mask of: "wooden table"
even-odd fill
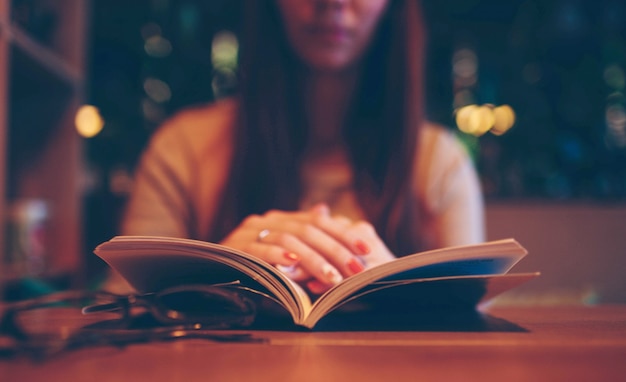
[[[388,331],[286,332],[272,331],[252,331],[253,336],[268,340],[263,343],[217,343],[199,339],[131,345],[122,349],[107,347],[90,348],[67,353],[44,363],[35,363],[26,359],[0,361],[0,381],[7,381],[226,381],[382,381],[389,382],[427,380],[458,381],[626,381],[626,305],[585,307],[502,307],[489,310],[489,315],[514,324],[520,330],[486,331],[412,331],[408,332]]]

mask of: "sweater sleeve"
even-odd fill
[[[174,125],[164,125],[153,137],[144,153],[135,172],[133,188],[121,227],[122,235],[152,235],[176,237],[188,237],[192,234],[189,230],[191,216],[189,192],[192,180],[191,172],[193,159],[191,155],[192,151],[187,146],[184,136],[178,135]]]
[[[453,134],[441,128],[428,128],[421,146],[418,188],[425,211],[424,221],[427,246],[434,248],[483,242],[486,236],[485,231],[484,201],[478,176],[473,163],[464,148]]]
[[[232,128],[237,104],[232,100],[224,100],[217,103],[190,108],[180,112],[169,120],[155,132],[142,156],[135,172],[133,189],[127,205],[121,227],[122,235],[153,235],[199,239],[206,240],[220,202],[221,195],[229,173],[232,150]]]

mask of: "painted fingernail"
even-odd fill
[[[285,258],[291,261],[296,262],[300,260],[300,257],[296,254],[292,252],[287,251],[283,254]]]
[[[364,241],[360,240],[356,240],[355,245],[356,249],[358,250],[358,254],[363,255],[369,254],[371,250],[370,249],[369,247]]]
[[[321,294],[327,290],[329,286],[326,286],[317,280],[312,280],[307,283],[307,288],[314,294]]]
[[[356,258],[352,258],[347,264],[348,269],[354,274],[360,273],[361,272],[365,269],[363,264],[357,259]]]
[[[343,278],[336,268],[335,268],[331,265],[327,263],[325,264],[324,264],[322,268],[322,272],[324,275],[327,281],[332,285],[337,284],[343,280]]]
[[[322,215],[329,215],[330,213],[330,209],[328,205],[324,203],[319,203],[315,205],[312,209],[315,213]]]

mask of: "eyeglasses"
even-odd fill
[[[247,328],[254,322],[256,313],[255,304],[249,296],[247,290],[235,284],[215,285],[190,285],[168,288],[156,293],[120,295],[102,291],[95,292],[75,291],[60,292],[33,299],[17,302],[5,306],[0,323],[0,359],[23,354],[36,358],[45,358],[63,351],[94,345],[111,345],[122,346],[130,343],[171,340],[182,338],[202,338],[219,342],[254,342],[263,341],[246,334],[218,333],[209,330]]]

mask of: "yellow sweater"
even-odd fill
[[[233,100],[225,100],[213,104],[182,111],[161,126],[153,136],[140,162],[135,174],[133,190],[122,225],[122,235],[159,235],[207,240],[204,236],[214,226],[222,191],[227,179],[233,148],[232,128],[237,105]],[[411,178],[415,196],[426,209],[422,222],[423,232],[416,232],[429,249],[485,241],[483,200],[477,175],[472,163],[463,148],[449,131],[429,123],[423,130],[417,154],[418,172]],[[305,190],[301,203],[302,208],[319,201],[327,201],[332,212],[359,219],[362,215],[351,186],[352,174],[343,152],[335,151],[324,157],[306,162],[303,167],[302,180]]]

